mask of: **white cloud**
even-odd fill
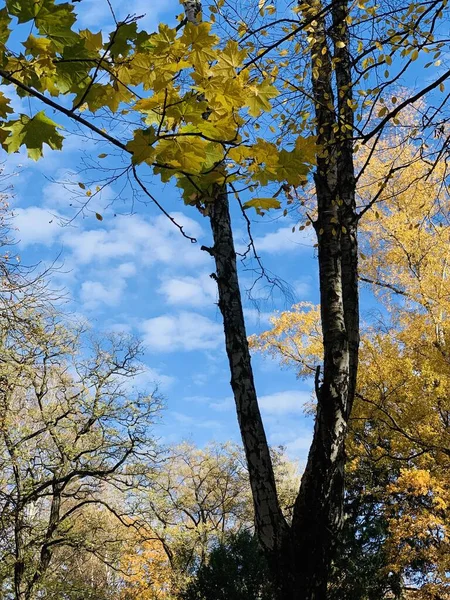
[[[113,271],[108,273],[108,281],[105,283],[101,281],[86,280],[82,283],[80,293],[80,298],[84,305],[84,309],[95,309],[103,304],[107,306],[117,306],[121,301],[127,285],[126,280],[136,274],[136,268],[133,263],[126,262],[120,265]]]
[[[170,416],[182,426],[185,426],[191,428],[218,429],[222,428],[223,424],[216,420],[203,420],[175,411],[171,411]]]
[[[210,408],[218,412],[227,412],[234,408],[234,401],[232,397],[230,396],[223,400],[218,402],[211,402],[209,405]]]
[[[155,386],[162,390],[168,389],[174,382],[175,378],[164,374],[158,369],[151,368],[146,365],[142,365],[142,371],[132,378],[128,380],[128,385],[135,390],[142,392],[152,392]]]
[[[297,281],[294,281],[292,285],[293,285],[294,292],[297,298],[302,300],[310,295],[311,291],[311,284],[308,282],[299,280],[295,280]]]
[[[217,348],[223,341],[223,329],[221,325],[204,316],[194,312],[184,311],[174,315],[167,314],[146,320],[141,327],[144,337],[144,342],[149,349],[165,352],[181,351],[204,350]]]
[[[279,253],[294,251],[298,251],[299,248],[311,248],[315,242],[315,235],[312,227],[305,228],[302,232],[297,229],[293,233],[291,227],[283,227],[274,232],[269,233],[264,236],[255,238],[255,247],[258,252]]]
[[[261,410],[268,414],[277,415],[297,413],[303,413],[305,404],[310,402],[310,392],[299,390],[288,390],[267,395],[259,396],[258,400]]]
[[[217,300],[217,288],[216,284],[206,272],[197,277],[175,277],[163,280],[159,289],[160,293],[166,296],[167,303],[171,305],[177,305],[199,307],[210,305]]]
[[[17,208],[14,212],[16,216],[13,225],[17,230],[17,237],[22,248],[34,244],[49,246],[59,243],[71,253],[65,253],[64,260],[73,265],[86,265],[98,262],[104,263],[113,259],[134,259],[147,267],[161,262],[171,268],[184,267],[198,267],[209,263],[210,257],[200,250],[200,244],[193,244],[181,235],[178,229],[163,215],[148,219],[135,215],[121,215],[113,219],[105,219],[101,226],[93,217],[96,226],[89,229],[72,226],[62,227],[60,215],[45,208],[33,206],[25,208]],[[202,228],[196,221],[180,213],[174,213],[173,217],[183,226],[188,233],[199,239],[202,235]],[[205,276],[201,283],[206,293],[211,294],[213,282],[207,282]],[[51,194],[57,193],[55,188],[51,188]],[[188,278],[184,283],[191,283]],[[56,201],[50,198],[51,203]]]
[[[266,395],[258,396],[258,401],[261,411],[268,415],[278,416],[296,413],[300,414],[304,412],[305,403],[310,402],[311,398],[310,392],[299,390],[288,390]],[[209,405],[210,408],[218,412],[226,412],[234,409],[234,401],[232,397],[228,397],[221,401],[211,402]]]
[[[255,326],[264,325],[268,324],[270,321],[270,317],[273,316],[273,313],[259,310],[255,308],[244,308],[244,315],[248,323]]]
[[[313,434],[313,423],[312,419],[304,418],[293,427],[283,422],[271,430],[269,437],[269,441],[272,446],[284,446],[288,456],[292,459],[300,461],[301,471],[304,468],[312,440]]]
[[[102,304],[109,306],[116,306],[119,304],[126,286],[125,280],[120,279],[107,285],[99,281],[95,281],[87,280],[82,283],[80,293],[80,298],[84,305],[84,308],[88,310],[97,308]]]
[[[61,231],[61,226],[58,216],[42,208],[33,206],[26,208],[15,208],[14,213],[15,217],[12,225],[18,230],[16,236],[22,248],[34,244],[41,244],[47,246],[52,245],[57,239]]]
[[[309,451],[311,445],[312,439],[312,431],[305,431],[303,435],[299,436],[285,444],[287,452],[290,456],[301,457],[306,457]]]
[[[209,259],[200,249],[199,244],[192,244],[180,234],[179,230],[162,214],[148,221],[137,215],[120,215],[112,221],[108,219],[104,221],[103,227],[89,230],[69,230],[63,238],[65,245],[69,247],[78,263],[86,264],[98,261],[105,261],[115,258],[134,257],[147,266],[157,263],[161,263],[173,266],[199,266]],[[173,217],[184,226],[188,233],[196,237],[201,237],[202,229],[197,222],[180,213],[174,213]],[[110,225],[109,229],[105,228]]]

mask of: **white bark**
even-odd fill
[[[187,21],[196,25],[198,24],[197,17],[198,14],[201,10],[201,2],[198,0],[186,0],[183,4],[186,16]]]

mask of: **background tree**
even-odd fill
[[[210,554],[208,563],[200,566],[194,578],[188,585],[186,590],[182,595],[183,600],[243,600],[250,598],[261,600],[271,600],[273,594],[265,558],[256,538],[248,532],[243,531],[233,535],[213,548]]]
[[[167,457],[156,466],[147,485],[149,491],[136,494],[133,513],[142,525],[141,535],[143,542],[142,548],[136,553],[134,544],[141,544],[135,536],[128,550],[130,571],[134,571],[134,587],[142,585],[142,593],[153,594],[164,593],[176,595],[184,590],[187,583],[210,562],[212,549],[221,544],[227,544],[230,537],[245,532],[254,533],[254,519],[248,473],[242,448],[234,443],[210,444],[203,448],[199,448],[188,442],[171,448]],[[297,465],[288,460],[282,449],[272,449],[277,486],[286,516],[290,518],[298,487],[299,477]],[[165,584],[156,585],[155,578]]]
[[[17,600],[36,598],[55,556],[62,557],[60,549],[79,548],[98,556],[107,564],[110,543],[113,547],[117,537],[105,534],[100,520],[80,523],[90,515],[85,509],[93,504],[110,511],[119,521],[124,522],[126,511],[114,499],[114,490],[130,491],[137,485],[142,474],[152,468],[156,453],[150,427],[162,405],[157,395],[136,394],[126,388],[125,382],[138,372],[139,344],[124,337],[114,337],[102,346],[94,341],[91,354],[81,346],[80,332],[66,328],[55,315],[27,311],[21,313],[20,330],[12,330],[6,323],[1,329],[1,374],[0,470],[3,484],[0,499],[2,569],[5,594],[10,594]]]

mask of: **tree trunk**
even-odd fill
[[[347,0],[337,0],[331,7],[333,25],[331,31],[327,30],[321,0],[313,0],[306,12],[306,17],[313,17],[314,29],[311,51],[312,83],[316,115],[317,141],[321,148],[315,176],[318,216],[315,225],[318,241],[321,310],[324,350],[323,376],[320,384],[320,372],[316,377],[317,411],[313,439],[294,510],[292,527],[287,524],[280,509],[269,450],[257,401],[239,286],[227,191],[226,187],[215,186],[210,205],[210,221],[214,242],[213,248],[204,248],[214,257],[216,269],[214,277],[218,285],[219,307],[223,317],[227,353],[238,419],[247,461],[255,511],[256,532],[267,557],[272,572],[277,600],[327,600],[327,587],[335,542],[343,523],[345,439],[355,391],[359,341],[357,262],[357,224],[352,142],[353,114],[351,107],[351,73],[348,49]],[[329,44],[331,39],[336,60],[333,66]],[[333,72],[338,93],[337,105],[334,99]]]
[[[231,384],[234,396],[239,424],[247,461],[255,511],[255,524],[258,538],[276,574],[285,574],[277,578],[279,587],[285,588],[285,576],[290,577],[289,540],[290,532],[279,505],[271,457],[257,400],[239,285],[227,190],[218,186],[214,190],[213,201],[210,205],[210,222],[214,243],[212,248],[202,248],[211,254],[215,261],[216,272],[213,276],[217,283],[219,295],[219,306],[223,319],[227,354],[230,366]],[[279,598],[290,598],[286,595]]]
[[[226,189],[217,188],[209,215],[215,245],[210,251],[216,262],[216,278],[219,291],[219,307],[223,316],[227,351],[239,423],[247,458],[254,501],[257,534],[269,560],[280,600],[325,600],[334,544],[343,523],[345,440],[355,390],[359,339],[357,267],[357,224],[352,147],[353,114],[351,108],[351,75],[347,45],[346,4],[345,0],[334,4],[332,9],[333,27],[331,34],[334,56],[340,58],[334,67],[338,97],[335,109],[332,79],[333,73],[329,41],[324,19],[318,18],[311,53],[318,142],[322,148],[315,176],[318,216],[315,226],[318,239],[321,309],[324,349],[323,378],[316,377],[317,413],[313,439],[294,512],[292,527],[288,526],[281,513],[277,497],[269,451],[258,406],[246,336]],[[309,7],[316,15],[323,14],[320,0]]]
[[[348,421],[353,403],[356,383],[359,341],[359,320],[357,270],[357,223],[352,141],[353,113],[351,106],[351,72],[348,52],[347,5],[345,0],[337,1],[331,6],[333,26],[328,34],[324,18],[317,18],[311,51],[317,139],[322,151],[318,157],[315,181],[318,215],[315,225],[318,241],[321,311],[324,351],[323,376],[320,384],[318,372],[316,379],[317,412],[313,440],[295,507],[292,528],[298,555],[300,597],[317,600],[326,600],[329,574],[335,541],[343,525],[345,443]],[[315,15],[324,14],[320,0],[310,6]],[[332,80],[334,70],[338,104],[334,99]],[[332,68],[330,43],[330,35],[336,62]]]

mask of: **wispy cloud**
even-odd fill
[[[299,390],[288,390],[266,395],[259,396],[259,404],[263,412],[274,415],[291,414],[295,413],[299,414],[303,413],[304,409],[306,403],[310,402],[310,392]]]
[[[223,329],[221,325],[202,315],[194,312],[184,311],[176,314],[167,314],[146,320],[141,327],[145,345],[151,350],[165,352],[203,350],[216,349],[223,341]]]
[[[302,232],[297,229],[292,233],[292,227],[283,227],[275,231],[260,237],[256,237],[255,242],[255,246],[258,252],[275,253],[281,253],[294,251],[298,252],[299,248],[310,249],[315,242],[315,235],[312,227],[305,228]]]
[[[197,277],[185,276],[172,277],[163,279],[158,291],[165,296],[166,300],[169,305],[189,307],[199,307],[211,305],[216,300],[217,294],[217,286],[208,273],[203,273]]]
[[[118,306],[122,300],[127,284],[127,280],[136,274],[136,268],[133,263],[122,263],[119,267],[108,273],[108,280],[104,282],[97,280],[87,280],[81,283],[80,299],[86,310],[96,309],[103,304],[107,306]]]

